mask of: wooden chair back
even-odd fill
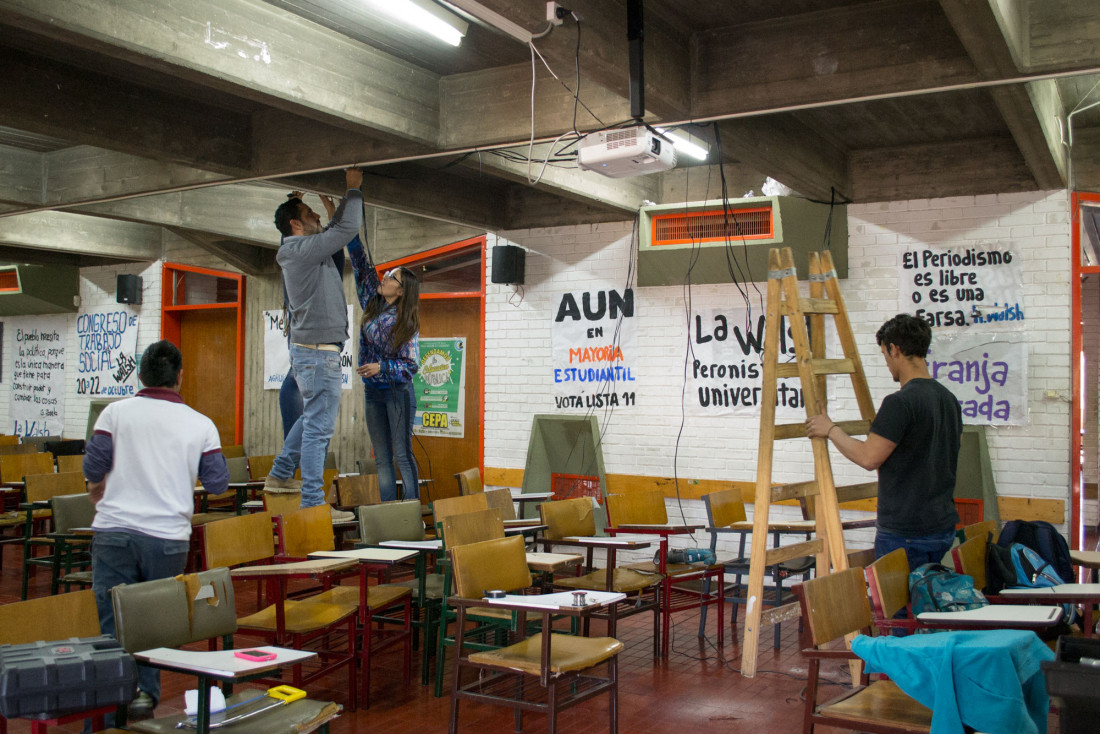
[[[972,577],[975,589],[982,590],[987,586],[986,559],[988,548],[988,542],[986,534],[973,537],[956,547],[952,549],[952,557],[956,572],[967,575]]]
[[[614,527],[622,525],[645,524],[664,524],[668,522],[667,513],[663,493],[659,491],[642,491],[625,494],[611,494],[607,496],[607,507],[609,526]]]
[[[875,561],[875,553],[874,548],[864,548],[866,549],[851,550],[847,552],[848,562],[849,568],[865,568],[870,565]]]
[[[739,489],[734,488],[706,494],[702,498],[706,507],[709,527],[726,527],[738,522],[743,522],[747,520],[745,508]]]
[[[32,444],[4,444],[0,446],[0,455],[29,454],[39,453],[39,447]]]
[[[992,542],[996,543],[999,538],[1000,530],[999,524],[995,521],[989,520],[965,526],[961,529],[963,542],[972,538],[979,537],[987,539],[992,535]]]
[[[445,518],[449,516],[488,509],[488,501],[483,492],[471,495],[443,498],[436,500],[432,504],[434,524],[438,526]]]
[[[507,488],[501,488],[494,490],[489,490],[484,492],[490,509],[494,509],[499,511],[503,520],[513,520],[517,519],[514,502],[512,498],[511,490]]]
[[[513,591],[531,586],[532,578],[527,563],[523,538],[519,535],[463,545],[454,548],[450,553],[452,561],[455,593],[460,597],[479,598],[488,590]]]
[[[228,470],[230,483],[245,483],[250,481],[251,479],[247,457],[241,456],[239,457],[227,457],[226,462]]]
[[[850,633],[865,630],[870,627],[872,620],[864,578],[859,569],[852,568],[813,579],[794,587],[801,603],[805,631],[810,645],[815,647],[840,638]]]
[[[460,495],[467,495],[479,493],[484,491],[483,485],[479,469],[475,467],[454,474],[459,486]]]
[[[292,511],[275,518],[279,543],[278,554],[288,558],[305,559],[310,552],[335,550],[335,546],[331,510],[327,503],[316,506]]]
[[[0,434],[0,445],[19,445],[19,436],[11,434]]]
[[[337,497],[337,504],[342,507],[359,507],[365,505],[375,505],[381,503],[380,491],[377,474],[357,474],[340,476],[336,477]]]
[[[7,482],[15,482],[22,481],[25,476],[32,474],[46,474],[55,472],[55,468],[53,455],[47,452],[38,452],[29,454],[0,455],[0,481]]]
[[[265,511],[274,518],[283,515],[297,511],[301,506],[301,494],[298,492],[283,493],[263,492],[263,499]]]
[[[232,458],[241,458],[246,456],[243,445],[221,445],[221,454],[227,459]]]
[[[264,455],[258,456],[248,457],[249,476],[251,480],[258,480],[265,479],[270,472],[276,455]]]
[[[593,503],[589,497],[575,498],[541,503],[539,507],[541,523],[548,527],[542,532],[545,540],[559,540],[566,537],[578,536],[583,537],[595,535],[596,530]]]
[[[866,590],[861,592],[865,597],[869,592],[871,603],[875,609],[876,618],[891,619],[901,610],[908,606],[910,597],[908,576],[910,571],[907,557],[904,550],[899,548],[879,558],[865,568]]]
[[[265,512],[231,517],[208,524],[203,527],[204,561],[207,568],[226,567],[230,568],[271,558],[275,551],[275,546],[271,515]]]
[[[501,538],[505,537],[503,522],[498,511],[494,509],[489,509],[480,511],[449,516],[442,521],[442,535],[445,547],[451,549],[463,545]]]
[[[28,502],[37,502],[48,501],[59,495],[84,494],[87,490],[86,482],[82,472],[67,472],[65,473],[43,473],[26,475],[26,497]]]
[[[84,454],[77,454],[75,455],[61,455],[56,457],[57,469],[57,473],[65,473],[78,472],[83,475],[83,466]]]
[[[25,601],[0,604],[0,644],[19,644],[66,639],[72,637],[94,637],[101,633],[94,592],[90,589],[43,597]]]
[[[359,506],[358,510],[360,541],[369,544],[374,544],[389,540],[422,541],[425,537],[420,500],[406,500]]]

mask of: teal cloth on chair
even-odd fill
[[[866,672],[887,674],[906,694],[933,710],[931,734],[962,734],[964,724],[980,731],[1001,734],[1043,734],[1047,733],[1048,697],[1039,663],[1055,659],[1054,653],[1032,632],[1017,630],[947,632],[903,637],[857,637],[852,644],[852,651],[866,662]]]

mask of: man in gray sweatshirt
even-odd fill
[[[296,469],[301,468],[301,507],[310,507],[324,504],[323,466],[335,425],[341,394],[341,376],[340,353],[348,335],[347,307],[340,273],[333,262],[332,255],[346,246],[357,234],[363,219],[362,170],[349,168],[345,172],[347,192],[328,225],[322,229],[319,216],[298,198],[291,198],[276,210],[275,224],[283,237],[276,259],[282,270],[289,305],[290,325],[290,360],[303,400],[303,414],[290,430],[265,484],[265,491],[298,491],[298,484],[292,479]],[[334,519],[351,520],[354,515],[333,509]]]

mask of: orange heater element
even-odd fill
[[[653,216],[651,226],[651,245],[655,247],[708,242],[774,239],[773,212],[771,206],[764,206],[726,211],[721,209],[704,211],[661,214]]]

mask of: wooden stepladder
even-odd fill
[[[848,568],[838,503],[877,495],[877,482],[839,488],[835,487],[826,438],[811,439],[814,467],[814,480],[772,487],[774,444],[775,440],[807,439],[803,422],[776,426],[777,381],[781,378],[799,378],[808,418],[825,408],[825,380],[827,375],[848,375],[851,379],[862,420],[836,421],[850,435],[866,434],[875,413],[830,253],[811,253],[809,298],[800,296],[791,248],[771,249],[769,263],[759,444],[750,564],[741,669],[745,677],[755,676],[761,628],[799,616],[797,602],[762,610],[765,568],[801,556],[816,555],[818,575]],[[767,548],[770,506],[774,502],[793,499],[804,500],[815,520],[815,539],[772,549]],[[779,364],[780,319],[785,316],[794,343],[796,362]],[[825,359],[825,317],[832,317],[844,356],[840,359]]]

